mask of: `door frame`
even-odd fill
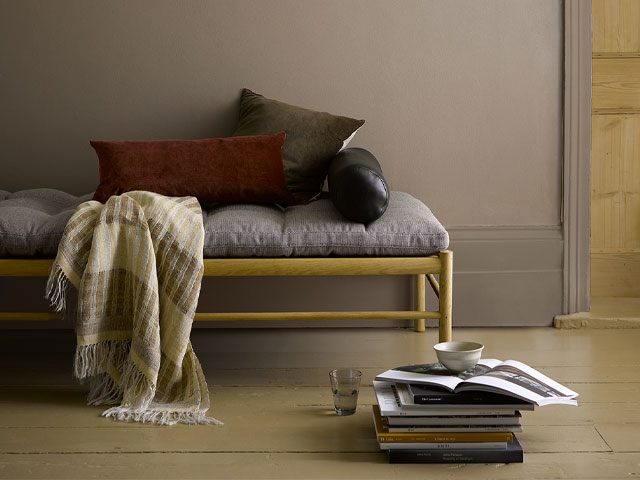
[[[564,247],[564,269],[563,309],[565,314],[588,311],[590,307],[590,162],[591,136],[591,73],[592,57],[591,22],[592,1],[576,0],[564,0],[564,148],[563,171],[563,201],[562,216]]]

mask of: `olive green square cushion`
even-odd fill
[[[268,98],[244,88],[241,96],[239,120],[233,136],[262,135],[286,131],[286,137],[282,153],[285,178],[288,186],[297,202],[303,205],[320,193],[332,158],[345,146],[345,142],[363,125],[364,121],[303,108]]]

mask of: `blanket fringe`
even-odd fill
[[[221,421],[211,417],[207,417],[205,412],[199,411],[158,410],[148,408],[155,395],[155,385],[137,367],[129,357],[131,340],[106,340],[93,344],[77,346],[74,361],[74,374],[77,378],[89,381],[89,392],[87,404],[92,406],[122,404],[108,409],[101,415],[115,420],[157,424],[170,426],[178,423],[189,424],[207,424],[224,425]],[[121,374],[116,382],[110,373],[116,370]]]
[[[49,300],[51,305],[56,312],[62,312],[66,307],[66,290],[69,286],[70,282],[66,275],[58,263],[54,262],[47,282],[45,298]]]
[[[123,389],[112,379],[110,375],[105,373],[106,374],[97,375],[89,378],[89,393],[87,399],[87,405],[93,406],[104,405],[111,405],[121,403],[123,396]]]
[[[118,403],[122,401],[137,408],[144,408],[149,405],[155,394],[155,384],[143,374],[129,357],[131,342],[127,340],[106,340],[94,344],[77,346],[74,361],[74,375],[80,379],[89,379],[90,389],[88,400],[88,405],[101,405]],[[116,380],[112,379],[112,375],[120,376]]]
[[[105,340],[94,344],[76,346],[74,361],[74,374],[77,379],[83,379],[100,375],[106,372],[110,364],[118,368],[122,368],[128,361],[128,357],[131,344],[131,340]]]
[[[151,423],[170,426],[178,423],[191,424],[208,424],[223,425],[222,422],[214,418],[206,416],[205,412],[197,411],[192,411],[184,412],[178,411],[156,410],[138,409],[120,406],[111,408],[102,413],[102,416],[116,420],[123,421],[132,421],[144,423]]]
[[[128,357],[124,365],[120,380],[121,385],[125,386],[123,400],[123,406],[130,406],[139,409],[143,408],[146,409],[154,398],[156,390],[156,385],[140,371],[133,361],[131,361]]]

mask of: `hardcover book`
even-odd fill
[[[384,416],[390,428],[397,427],[416,427],[439,426],[448,426],[452,427],[461,426],[493,425],[500,426],[511,426],[516,425],[520,426],[520,421],[521,415],[519,411],[512,415],[470,415],[462,414],[443,416]]]
[[[449,432],[453,433],[474,432],[522,432],[522,425],[518,424],[513,425],[445,425],[427,426],[415,425],[400,427],[393,427],[389,426],[389,433],[434,433]]]
[[[446,425],[436,426],[405,426],[397,427],[389,426],[388,428],[390,433],[400,433],[404,432],[409,433],[432,433],[449,432],[453,433],[474,432],[521,432],[523,427],[519,424],[515,425],[486,425],[470,426],[450,426]]]
[[[399,433],[403,432],[410,433],[428,433],[451,432],[459,433],[464,432],[522,432],[522,425],[518,423],[504,425],[480,424],[476,425],[453,425],[449,424],[435,425],[418,425],[390,426],[388,420],[391,417],[382,416],[383,425],[386,425],[390,433]]]
[[[381,450],[423,450],[427,449],[432,450],[449,450],[453,449],[462,450],[468,450],[485,449],[483,450],[496,449],[505,450],[509,442],[468,442],[446,443],[436,443],[406,442],[384,442],[379,444]]]
[[[451,403],[435,402],[427,404],[415,403],[413,396],[410,392],[409,384],[395,384],[395,388],[403,408],[408,409],[436,410],[447,409],[454,409],[462,411],[469,409],[479,408],[502,409],[534,410],[534,403],[525,401],[511,397],[505,397],[511,400],[509,403],[504,402],[494,403],[485,403],[475,404],[455,402]]]
[[[398,367],[387,371],[377,376],[374,380],[392,382],[403,384],[414,384],[434,386],[445,389],[452,393],[457,393],[474,391],[491,392],[506,395],[542,406],[552,404],[577,405],[577,393],[558,383],[534,369],[518,361],[510,360],[502,362],[496,359],[481,359],[473,369],[457,374],[452,373],[439,363]]]
[[[448,431],[442,432],[421,433],[411,432],[390,432],[382,417],[380,409],[378,405],[372,405],[374,424],[377,437],[377,441],[381,444],[401,443],[406,444],[410,443],[431,444],[452,444],[463,443],[467,444],[489,442],[483,445],[486,449],[490,446],[496,447],[502,442],[511,442],[513,439],[513,432],[452,432]],[[429,448],[437,448],[432,445]],[[493,441],[492,445],[488,444]]]
[[[492,408],[484,406],[479,407],[468,405],[461,409],[461,406],[434,408],[428,405],[422,405],[418,408],[404,408],[395,384],[389,382],[373,380],[373,386],[382,415],[390,417],[399,417],[403,416],[412,417],[426,417],[433,416],[437,417],[450,416],[458,416],[462,415],[469,416],[513,416],[517,414],[518,410],[514,408]]]
[[[450,449],[389,449],[387,452],[389,463],[523,463],[523,449],[515,435],[513,441],[506,444],[506,448],[482,448],[462,449],[454,447]]]
[[[482,391],[464,391],[457,393],[453,393],[443,387],[426,385],[412,384],[408,384],[408,390],[414,403],[427,405],[450,404],[473,405],[518,405],[529,404],[530,402],[499,393]]]

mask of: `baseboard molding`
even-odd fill
[[[594,329],[636,329],[640,328],[640,318],[593,318],[588,315],[588,312],[581,312],[568,315],[559,315],[554,318],[554,327],[561,329],[581,329],[585,328]]]
[[[563,266],[563,242],[561,226],[513,226],[497,227],[472,226],[468,227],[448,227],[454,254],[454,291],[453,326],[552,326],[554,316],[562,312]]]
[[[555,317],[554,324],[556,328],[568,329],[585,328],[610,329],[631,328],[640,328],[640,297],[600,297],[592,296],[591,301],[590,310],[586,312],[581,312],[568,315],[560,315]]]
[[[562,313],[563,259],[562,231],[560,226],[455,226],[448,227],[454,258],[453,296],[453,326],[551,326],[555,315]],[[205,278],[198,307],[200,311],[251,311],[396,310],[412,309],[413,283],[411,277],[346,277]],[[48,311],[43,298],[45,278],[1,278],[0,283],[2,311],[17,311],[29,304],[32,311]],[[372,320],[367,321],[245,322],[198,322],[195,328],[354,327],[412,327],[412,321]],[[70,328],[61,322],[7,322],[1,328]],[[437,300],[428,287],[427,310],[436,305]],[[427,326],[434,326],[437,321],[427,321]]]

